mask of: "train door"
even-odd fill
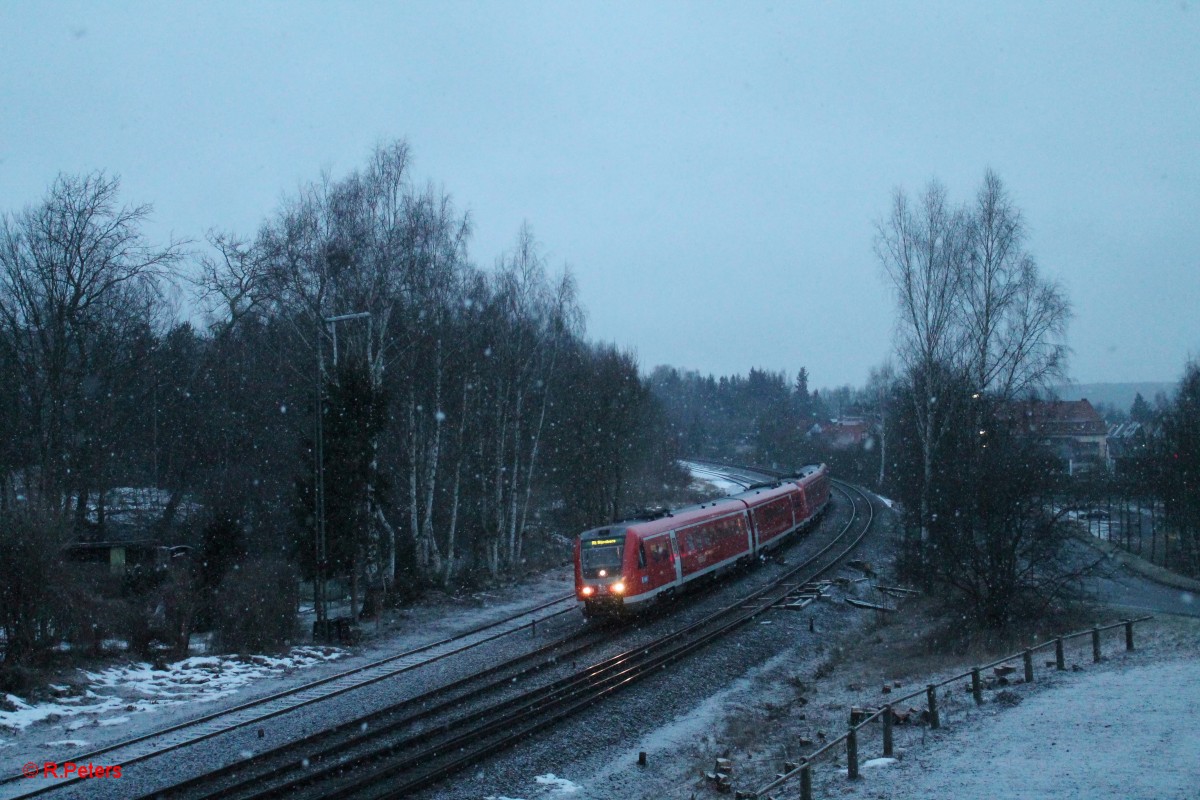
[[[670,533],[670,542],[672,554],[672,559],[675,570],[675,579],[677,583],[682,583],[682,565],[676,531],[672,530]]]

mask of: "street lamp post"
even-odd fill
[[[322,336],[317,334],[317,386],[315,491],[316,519],[316,565],[314,587],[314,607],[316,618],[314,637],[324,639],[329,637],[328,613],[326,593],[327,551],[327,539],[325,509],[323,420],[323,396],[324,372]],[[366,318],[370,322],[370,311],[323,317],[323,323],[330,326],[333,345],[333,363],[336,369],[338,357],[337,334],[337,321]],[[368,327],[368,362],[370,359],[370,327]]]

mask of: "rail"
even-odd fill
[[[829,560],[809,577],[814,578],[835,567],[865,536],[874,521],[874,505],[856,486],[838,486],[851,500],[851,516],[840,533],[810,557],[762,588],[705,618],[555,682],[466,715],[438,730],[453,735],[412,755],[394,759],[389,756],[377,766],[360,764],[348,770],[346,763],[330,764],[326,771],[339,785],[311,786],[326,777],[313,768],[287,786],[274,785],[263,790],[265,795],[274,796],[313,789],[323,798],[350,797],[368,788],[387,786],[379,796],[399,800],[438,781],[457,770],[553,724],[660,670],[751,620],[775,604],[772,593],[788,586],[786,582],[824,557]],[[859,512],[850,490],[859,494],[866,505],[866,516],[861,531],[854,531]],[[839,553],[829,553],[838,543],[848,545]],[[394,742],[382,752],[400,750]],[[848,544],[843,538],[858,533]]]
[[[528,629],[536,632],[537,624],[576,609],[573,592],[498,620],[481,624],[442,638],[356,667],[217,711],[107,745],[76,756],[72,760],[78,763],[91,762],[102,757],[110,764],[131,764],[305,707],[444,659],[505,636]],[[84,780],[78,776],[41,782],[35,787],[20,774],[0,777],[0,800],[12,800],[41,795]],[[571,603],[564,609],[538,614],[566,601]]]
[[[422,697],[420,715],[436,710],[439,716],[450,714],[443,722],[428,718],[420,731],[404,731],[414,717],[407,715],[396,720],[374,719],[343,746],[337,742],[318,742],[316,735],[303,742],[304,752],[289,744],[277,749],[260,772],[245,776],[236,791],[239,797],[359,797],[361,792],[403,798],[484,757],[601,700],[683,658],[774,605],[780,592],[788,592],[796,575],[822,563],[816,575],[834,567],[870,531],[875,509],[869,498],[854,486],[836,488],[850,499],[849,518],[840,532],[804,561],[761,588],[710,615],[656,639],[542,685],[471,709],[462,707],[459,697],[427,704]],[[191,797],[197,787],[207,796],[225,793],[229,786],[218,788],[207,781],[210,776],[200,776],[195,780],[154,790],[144,800],[183,793]],[[294,769],[297,762],[305,765],[303,770]],[[360,727],[347,723],[347,731]]]
[[[1148,615],[1063,635],[969,670],[900,697],[872,711],[852,707],[847,733],[823,745],[773,780],[752,792],[738,792],[739,797],[758,798],[794,779],[800,778],[800,800],[813,800],[812,780],[814,763],[820,758],[844,744],[846,752],[848,780],[859,779],[859,731],[879,718],[882,722],[882,754],[886,759],[893,756],[893,727],[896,707],[903,702],[925,695],[927,722],[930,729],[938,729],[941,725],[938,703],[938,689],[970,677],[972,696],[976,705],[983,704],[981,671],[1007,664],[1019,659],[1023,662],[1025,683],[1034,682],[1033,654],[1051,647],[1055,649],[1055,671],[1065,671],[1065,642],[1084,637],[1091,636],[1093,663],[1099,663],[1102,658],[1100,633],[1123,627],[1126,651],[1134,650],[1133,625],[1153,619]]]

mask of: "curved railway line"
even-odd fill
[[[377,710],[143,795],[147,798],[237,798],[247,800],[273,797],[402,798],[443,780],[462,768],[530,736],[689,655],[776,605],[794,601],[797,591],[837,566],[868,533],[874,520],[874,504],[862,489],[834,480],[834,489],[848,501],[848,518],[842,528],[815,553],[762,586],[698,620],[680,623],[664,635],[608,656],[591,656],[596,661],[580,669],[588,651],[600,644],[613,644],[610,626],[595,623],[536,648]],[[229,709],[110,745],[74,758],[79,763],[131,764],[289,712],[449,657],[576,609],[574,595],[564,596],[487,625]],[[690,467],[747,488],[779,476],[771,471],[692,460]],[[63,779],[32,787],[13,778],[0,781],[0,798],[33,796],[64,788],[73,781]]]
[[[652,640],[529,688],[522,687],[535,676],[562,667],[599,642],[584,635],[570,637],[471,676],[405,700],[392,707],[268,751],[236,765],[236,772],[219,771],[147,794],[145,798],[233,798],[255,800],[272,797],[307,798],[403,798],[439,782],[463,768],[528,737],[695,652],[775,606],[793,599],[798,587],[815,580],[837,566],[862,540],[874,522],[874,506],[865,492],[835,480],[835,489],[849,501],[849,518],[838,533],[817,552],[762,587],[707,616]],[[727,479],[756,483],[753,475]]]

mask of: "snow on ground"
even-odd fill
[[[557,777],[553,772],[548,774],[536,776],[535,781],[539,784],[549,786],[555,789],[559,793],[569,794],[578,792],[582,787],[575,783],[565,778]]]
[[[353,651],[320,647],[295,647],[285,656],[197,656],[168,667],[184,666],[177,678],[137,663],[97,670],[68,680],[58,673],[38,701],[0,693],[0,774],[15,773],[31,755],[36,756],[63,739],[86,738],[93,748],[172,725],[402,652],[499,619],[571,592],[573,575],[569,567],[556,567],[490,590],[456,598],[431,592],[425,602],[389,614],[383,624],[364,623],[365,642]],[[119,726],[102,726],[103,722],[117,714],[128,720]]]
[[[694,491],[705,493],[719,493],[723,495],[731,495],[744,491],[744,486],[732,482],[725,479],[712,476],[706,476],[704,477],[695,477],[690,487]]]
[[[1194,723],[1200,716],[1200,664],[1192,657],[1159,663],[1126,666],[1123,670],[1077,675],[1010,708],[996,707],[957,724],[960,729],[934,747],[914,749],[883,778],[863,777],[860,795],[873,798],[953,797],[959,800],[983,800],[1078,797],[1153,800],[1196,798],[1200,781],[1200,732]]]
[[[540,787],[547,787],[540,790],[542,796],[555,797],[563,795],[575,794],[581,791],[582,786],[570,780],[560,777],[553,773],[549,773],[542,775],[538,775],[532,781]],[[484,800],[523,800],[523,798],[515,798],[497,795],[487,795]]]
[[[689,488],[693,491],[704,494],[713,494],[730,495],[745,491],[744,485],[729,480],[716,471],[688,461],[682,461],[679,463],[691,473],[693,480]]]
[[[1137,651],[1125,653],[1120,632],[1105,635],[1103,663],[1091,664],[1090,640],[1068,642],[1068,663],[1082,665],[1059,673],[1038,660],[1035,684],[985,692],[985,705],[976,708],[964,686],[947,687],[942,698],[942,728],[934,732],[916,724],[896,728],[897,758],[882,759],[879,729],[869,729],[859,738],[861,780],[848,781],[842,747],[816,762],[813,796],[869,800],[903,800],[946,797],[961,800],[1080,797],[1143,800],[1200,798],[1200,668],[1200,621],[1163,614],[1137,631]],[[599,760],[560,764],[582,788],[575,796],[595,800],[615,796],[675,800],[718,795],[699,776],[719,754],[734,758],[734,787],[743,791],[761,786],[782,765],[843,730],[849,706],[873,704],[874,687],[900,677],[905,691],[963,672],[971,662],[903,661],[898,674],[890,671],[891,656],[860,665],[854,649],[841,649],[856,638],[876,648],[882,637],[910,634],[895,623],[855,635],[853,625],[828,643],[826,655],[800,644],[736,678],[695,707]],[[772,793],[777,797],[795,797],[800,785],[792,781]],[[538,788],[521,795],[532,800],[552,800],[554,794]],[[650,767],[635,766],[636,752],[647,751]],[[799,735],[817,744],[798,747]],[[793,698],[800,691],[808,698],[797,705]],[[828,619],[822,627],[839,628]]]
[[[90,725],[115,726],[127,724],[131,717],[122,716],[100,720],[99,716],[113,711],[146,712],[174,705],[213,702],[231,695],[254,681],[278,676],[343,657],[347,652],[336,647],[294,647],[284,656],[209,656],[188,658],[160,669],[143,662],[120,665],[95,672],[82,671],[78,694],[70,696],[70,686],[49,684],[59,697],[52,700],[31,702],[11,694],[4,696],[8,703],[0,703],[0,732],[21,732],[35,723],[75,717],[62,726],[70,732]]]

